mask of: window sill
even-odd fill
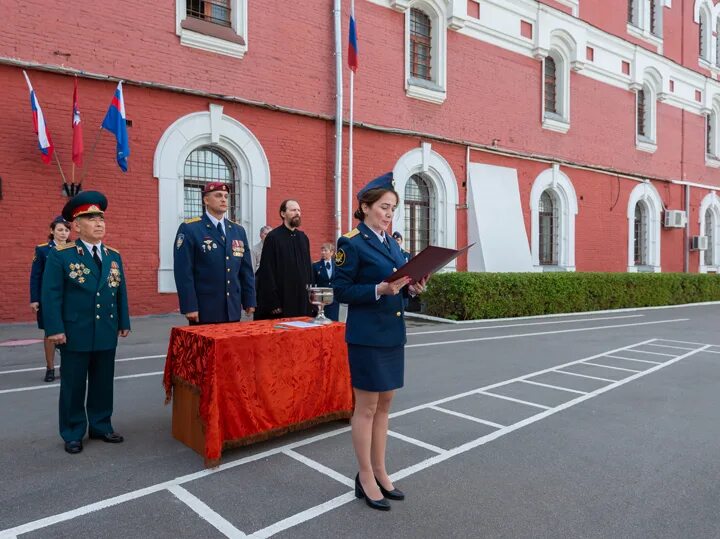
[[[658,48],[658,53],[662,55],[663,38],[655,35],[644,29],[636,26],[628,22],[627,27],[627,33],[634,37],[642,40],[653,46]]]
[[[535,271],[542,272],[549,272],[547,273],[556,272],[575,272],[576,270],[575,266],[546,265],[535,265],[534,267]]]
[[[705,164],[707,167],[714,168],[720,168],[720,159],[716,156],[711,156],[706,154],[705,159]]]
[[[655,153],[657,149],[657,144],[649,139],[636,139],[636,148],[637,150],[649,153]]]
[[[419,79],[410,78],[407,82],[406,95],[409,97],[437,104],[442,104],[446,100],[447,94],[446,90],[440,86],[433,83],[432,82]]]
[[[627,267],[627,272],[634,273],[661,273],[661,267],[659,266],[643,265],[639,266],[633,265]]]
[[[569,131],[570,125],[568,121],[560,117],[556,117],[544,116],[542,124],[543,129],[549,130],[564,134]]]
[[[716,266],[712,266],[700,265],[699,269],[699,273],[707,273],[716,274],[720,271],[720,267]]]
[[[235,33],[233,29],[205,21],[189,17],[181,22],[180,37],[180,41],[182,45],[237,58],[243,58],[248,49],[245,41],[243,37]]]

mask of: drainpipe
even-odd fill
[[[342,143],[343,115],[343,92],[342,69],[342,42],[341,19],[341,0],[334,0],[334,6],[333,10],[334,20],[335,48],[336,92],[336,102],[335,125],[336,129],[335,140],[335,168],[334,172],[335,194],[335,237],[338,238],[341,236],[342,225],[341,221],[342,217],[342,182],[341,178],[342,166]]]

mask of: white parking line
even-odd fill
[[[492,325],[486,326],[468,327],[451,329],[407,332],[407,335],[422,335],[470,331],[474,331],[492,329],[498,329],[516,327],[565,324],[572,323],[591,322],[598,320],[606,320],[623,319],[644,317],[644,315],[627,315],[623,316],[600,317],[566,320],[558,320],[543,322],[522,323],[514,324]]]
[[[475,422],[499,429],[500,428],[504,428],[505,426],[494,422],[472,416],[452,410],[437,406],[430,406],[429,408],[436,411],[451,415]]]
[[[549,410],[551,407],[523,400],[522,400],[507,396],[486,391],[478,391],[475,393],[488,396],[510,401],[546,410]]]
[[[558,369],[553,372],[579,377],[591,379],[608,382],[615,383],[617,380],[610,379],[582,374],[561,370]]]
[[[584,395],[588,393],[583,391],[557,386],[549,384],[542,383],[529,380],[523,380],[520,382],[524,383],[553,389],[578,394]]]
[[[631,369],[618,367],[595,363],[593,362],[584,362],[581,364],[612,369],[615,370],[630,372],[637,373],[642,372],[641,370]]]
[[[409,437],[394,431],[388,430],[388,435],[406,442],[429,450],[436,453],[441,454],[445,452],[446,450],[439,447],[422,441],[411,437]]]
[[[720,345],[710,344],[705,344],[696,342],[680,340],[668,339],[658,339],[655,341],[666,342],[696,345],[703,347],[716,347],[720,346]]]
[[[634,349],[628,349],[628,351],[639,353],[654,355],[670,357],[675,357],[678,355],[676,354],[672,354],[656,352],[642,350]]]
[[[347,477],[330,468],[291,449],[288,449],[281,452],[284,454],[333,479],[349,487],[354,487],[354,480]]]
[[[126,362],[142,360],[164,358],[166,357],[166,353],[161,355],[145,356],[117,359],[115,361],[116,363],[121,362]],[[38,371],[45,371],[47,367],[35,367],[31,368],[18,369],[12,370],[0,371],[0,375],[7,374],[11,374],[27,372]],[[56,367],[62,367],[59,363]]]
[[[629,361],[633,361],[638,362],[658,365],[664,363],[662,362],[632,358],[625,357],[616,355],[606,355],[602,357],[605,357],[619,359]]]
[[[0,394],[4,394],[45,389],[59,387],[59,382],[54,384],[48,384],[33,386],[0,390]],[[157,371],[155,372],[141,373],[129,375],[124,375],[115,377],[114,380],[130,379],[137,378],[160,375],[164,374],[164,371]]]
[[[682,350],[688,351],[693,350],[695,349],[691,347],[682,347],[667,345],[651,343],[649,343],[644,346],[650,346],[668,348]]]
[[[227,537],[240,539],[248,537],[245,534],[212,509],[201,500],[179,485],[169,486],[167,490],[190,508],[203,519]]]

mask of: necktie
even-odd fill
[[[383,243],[387,250],[390,252],[390,247],[387,238],[388,237],[384,235],[383,238]]]
[[[102,264],[101,260],[99,256],[98,249],[97,245],[94,245],[92,251],[92,256],[98,268],[98,269],[102,269]]]
[[[331,269],[331,265],[330,262],[326,262],[325,266],[327,270],[330,270]]]
[[[224,238],[224,233],[221,221],[217,223],[217,228],[224,242],[225,236]]]

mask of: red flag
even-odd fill
[[[84,148],[83,144],[82,129],[79,107],[78,100],[78,87],[77,78],[76,76],[74,85],[73,102],[72,127],[73,131],[72,148],[72,162],[79,167],[81,167]]]

